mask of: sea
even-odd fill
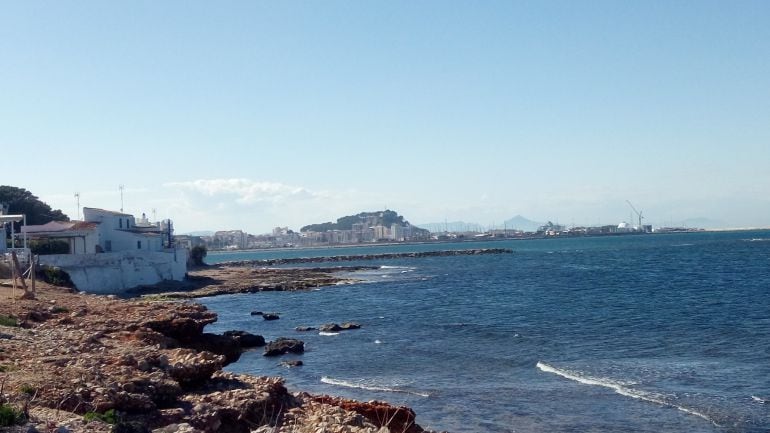
[[[423,429],[454,432],[770,432],[770,231],[740,231],[549,239],[219,253],[209,253],[208,263],[236,260],[477,248],[511,248],[512,254],[433,257],[343,263],[377,268],[343,274],[361,281],[302,292],[271,292],[219,296],[200,300],[220,318],[205,331],[245,330],[267,338],[292,337],[305,341],[306,353],[282,358],[303,360],[304,366],[292,368],[279,366],[279,359],[263,357],[261,350],[249,351],[226,369],[240,373],[284,377],[289,390],[341,396],[361,400],[382,400],[413,408]],[[363,328],[336,333],[296,332],[294,327],[346,322],[358,322]],[[280,320],[266,321],[249,313],[255,310],[279,313]]]

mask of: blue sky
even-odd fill
[[[667,224],[698,216],[723,221],[730,227],[770,226],[770,21],[769,1],[406,2],[153,2],[0,2],[0,183],[23,187],[75,218],[75,191],[85,206],[119,209],[118,185],[125,184],[125,211],[173,218],[179,231],[240,228],[258,234],[279,225],[294,228],[365,210],[394,208],[414,223],[462,219],[488,225],[521,214],[537,221],[554,220],[569,224],[607,224],[629,219],[628,199],[654,224]]]

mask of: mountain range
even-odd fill
[[[516,215],[500,224],[496,224],[492,226],[483,226],[477,223],[460,221],[437,223],[432,223],[418,224],[419,227],[435,232],[483,232],[490,229],[503,230],[501,229],[518,230],[529,232],[535,232],[543,223],[534,221],[520,215]]]

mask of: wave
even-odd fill
[[[429,393],[405,390],[397,388],[386,387],[367,384],[360,381],[358,382],[350,382],[323,376],[320,382],[331,385],[358,389],[362,389],[370,391],[390,392],[395,393],[401,393],[425,397],[430,397]]]
[[[768,403],[768,400],[757,396],[752,395],[751,397],[752,399],[753,400],[762,404]]]
[[[318,335],[323,336],[334,336],[339,335],[339,332],[322,332],[324,331],[318,333],[320,334]]]
[[[675,404],[665,400],[664,397],[651,393],[629,388],[627,384],[604,378],[598,378],[580,375],[577,373],[556,368],[542,362],[538,361],[536,367],[542,371],[549,373],[555,374],[564,378],[588,385],[600,386],[611,389],[621,395],[653,403],[661,405],[675,408],[681,411],[701,418],[708,421],[714,425],[720,427],[718,423],[707,415],[692,409]]]

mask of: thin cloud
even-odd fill
[[[181,189],[198,193],[208,197],[223,197],[234,198],[235,202],[244,205],[252,205],[262,203],[278,203],[290,201],[315,199],[328,197],[329,193],[314,191],[303,187],[284,184],[278,182],[258,181],[242,178],[234,178],[232,179],[201,179],[190,181],[165,183],[166,187]]]

